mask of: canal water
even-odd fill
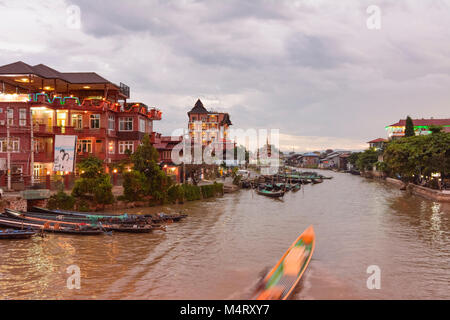
[[[450,204],[438,203],[407,194],[384,183],[347,174],[328,172],[324,173],[335,178],[316,185],[308,185],[298,193],[287,193],[283,200],[276,200],[257,195],[252,190],[244,190],[212,200],[164,207],[163,212],[185,212],[190,216],[181,222],[169,225],[166,232],[158,231],[148,234],[119,234],[90,237],[55,235],[30,240],[0,241],[0,299],[248,299],[261,272],[275,264],[285,251],[304,229],[313,224],[317,235],[316,250],[310,265],[293,298],[300,299],[450,299]],[[67,289],[67,267],[77,265],[81,271],[81,289]],[[381,289],[367,289],[367,268],[374,265],[380,268]],[[129,212],[158,212],[155,208],[129,210]]]

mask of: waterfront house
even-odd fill
[[[319,156],[317,153],[309,152],[311,153],[306,153],[302,155],[301,164],[304,167],[313,167],[318,166],[319,162]]]
[[[336,169],[343,170],[347,170],[347,165],[348,161],[347,160],[350,155],[350,152],[346,151],[335,151],[328,154],[327,154],[325,158],[320,159],[320,163],[319,167],[322,168]]]
[[[127,152],[134,152],[145,134],[149,134],[152,144],[159,148],[161,162],[169,164],[168,153],[171,143],[165,143],[168,138],[154,132],[153,121],[162,119],[162,112],[156,108],[151,108],[140,102],[128,102],[130,95],[130,88],[122,83],[118,85],[93,72],[60,72],[42,64],[31,66],[21,61],[0,67],[0,143],[1,175],[6,173],[8,148],[10,153],[11,172],[24,181],[31,176],[38,177],[55,173],[53,169],[55,136],[60,135],[73,135],[77,137],[76,160],[78,162],[90,155],[96,156],[104,162],[107,172],[114,168],[118,162],[128,157]],[[9,149],[6,142],[9,130]],[[34,146],[32,151],[31,135],[33,138]],[[30,157],[33,152],[34,162]],[[0,183],[4,182],[4,177]]]
[[[378,151],[379,150],[383,150],[384,148],[384,147],[388,141],[387,139],[379,138],[372,140],[366,143],[368,143],[369,144],[369,148],[373,148]]]

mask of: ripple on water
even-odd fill
[[[176,206],[166,206],[162,210],[166,212],[182,211],[190,216],[181,222],[169,225],[166,232],[157,231],[150,234],[115,234],[111,236],[85,237],[50,235],[44,239],[0,242],[0,293],[3,299],[81,299],[85,298],[124,299],[248,299],[261,271],[274,265],[290,245],[307,226],[314,224],[317,237],[316,251],[310,265],[294,295],[293,299],[381,299],[404,298],[411,299],[450,298],[448,290],[450,249],[450,205],[437,203],[406,194],[381,182],[366,180],[356,176],[327,172],[335,178],[316,185],[308,185],[298,193],[288,193],[282,202],[262,197],[249,190],[223,196],[216,201],[194,202]],[[79,265],[82,275],[81,290],[70,290],[66,288],[67,275],[66,268],[73,264]],[[381,290],[367,290],[366,283],[368,275],[366,271],[369,265],[379,265],[383,282]],[[140,208],[127,211],[153,213],[162,208]]]

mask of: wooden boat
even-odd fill
[[[19,229],[25,229],[42,230],[47,232],[60,233],[70,234],[85,235],[97,235],[105,233],[101,230],[86,226],[70,226],[62,225],[59,223],[49,223],[37,221],[33,221],[21,220],[13,218],[8,217],[0,214],[0,225],[5,227]]]
[[[134,214],[130,215],[126,213],[122,215],[102,214],[89,213],[61,210],[52,210],[39,207],[32,207],[33,212],[42,213],[48,213],[52,214],[68,216],[89,218],[93,221],[97,221],[109,223],[113,222],[116,223],[130,223],[134,224],[139,222],[151,224],[156,228],[161,227],[154,224],[160,222],[173,221],[179,221],[188,216],[185,214],[175,214],[171,215],[162,213],[155,215],[147,214],[143,215],[139,214]]]
[[[26,239],[30,238],[37,233],[31,229],[29,230],[12,230],[8,229],[6,230],[0,230],[0,240],[3,239]]]
[[[264,189],[258,189],[257,192],[258,194],[263,195],[268,197],[277,198],[283,197],[285,193],[286,192],[281,190],[279,191],[271,191]]]
[[[144,223],[145,221],[144,217],[137,215],[131,215],[125,214],[121,215],[103,214],[98,214],[85,212],[81,212],[62,210],[56,210],[47,209],[39,207],[33,207],[32,210],[33,213],[41,213],[58,215],[67,216],[87,218],[93,221],[102,221],[122,223],[128,222],[133,223],[137,220],[142,220]]]
[[[301,188],[301,184],[295,184],[291,185],[291,190],[292,192],[296,192],[300,190]]]
[[[296,239],[279,261],[264,278],[255,296],[256,300],[284,300],[288,299],[301,279],[311,260],[315,246],[315,235],[313,227],[310,226]]]
[[[312,179],[312,183],[314,184],[318,184],[323,182],[323,179],[319,178],[320,179]]]
[[[148,233],[153,230],[153,226],[149,224],[109,224],[100,222],[93,224],[89,219],[80,217],[75,217],[59,215],[47,215],[32,213],[28,213],[20,212],[13,210],[9,209],[5,209],[5,212],[9,217],[22,220],[53,223],[59,223],[60,225],[76,227],[79,226],[93,226],[97,228],[101,229],[105,231],[110,231],[130,233]]]

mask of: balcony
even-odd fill
[[[162,112],[160,110],[156,109],[151,109],[148,113],[149,115],[151,120],[161,120],[162,118]]]

